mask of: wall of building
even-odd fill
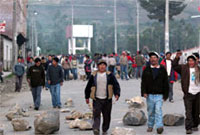
[[[12,69],[12,64],[11,66],[12,60],[12,40],[11,40],[4,38],[3,39],[3,53],[4,51],[3,56],[3,60],[4,70],[6,70],[7,71]]]

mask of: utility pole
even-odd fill
[[[166,4],[165,15],[165,52],[171,51],[169,49],[169,0],[166,0]]]
[[[13,41],[12,46],[12,50],[13,54],[12,52],[12,59],[13,57],[12,61],[13,59],[12,63],[13,67],[17,62],[17,60],[18,50],[16,42],[16,38],[17,32],[16,34],[17,28],[16,23],[17,25],[16,20],[16,0],[13,0],[13,19],[12,28],[13,36],[12,34]]]
[[[73,36],[73,32],[74,18],[74,9],[73,0],[71,0],[71,2],[72,8],[71,6],[72,10],[72,14],[70,15],[72,15],[71,26],[71,50],[72,48],[71,53],[73,53],[73,51],[75,48],[74,49]]]
[[[116,54],[117,52],[118,47],[117,42],[117,12],[116,14],[117,10],[117,7],[116,0],[114,0],[114,39],[115,37],[114,41],[115,43],[114,50]]]
[[[137,51],[141,50],[140,49],[140,31],[139,22],[140,24],[139,19],[139,14],[140,16],[139,11],[139,4],[138,0],[136,0],[136,4],[137,12],[136,10],[137,18]]]

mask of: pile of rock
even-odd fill
[[[66,116],[66,120],[70,120],[81,119],[83,118],[83,114],[80,112],[74,110],[74,111],[71,112],[71,115]]]
[[[54,111],[49,111],[41,113],[40,115],[36,116],[36,118],[34,122],[35,132],[37,134],[51,134],[55,132],[59,131],[60,127],[60,112],[56,110],[52,110]]]
[[[29,113],[24,109],[22,108],[17,104],[11,109],[10,110],[6,115],[6,118],[10,121],[12,121],[12,119],[17,118],[25,117],[29,117]]]
[[[163,118],[164,125],[169,126],[179,126],[184,124],[184,116],[181,114],[165,114]]]
[[[91,130],[92,128],[92,122],[93,114],[91,112],[85,113],[84,114],[80,112],[76,111],[72,111],[71,114],[72,115],[66,116],[66,120],[70,120],[69,124],[69,128],[79,128],[81,130]]]
[[[126,102],[129,106],[129,108],[136,108],[140,109],[144,107],[145,105],[144,101],[143,101],[142,97],[136,96],[138,97],[130,98],[132,99],[127,99],[125,100]]]
[[[92,130],[92,121],[90,120],[83,120],[78,119],[71,121],[69,124],[69,128],[73,129],[74,128],[79,128],[81,130]]]
[[[147,118],[143,110],[142,109],[145,105],[144,101],[143,101],[142,97],[138,97],[140,96],[132,98],[131,99],[127,99],[125,100],[126,102],[129,106],[129,111],[125,114],[123,118],[123,122],[125,125],[134,126],[140,126],[146,124]]]

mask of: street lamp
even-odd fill
[[[165,16],[165,52],[168,52],[169,50],[169,0],[166,0]]]

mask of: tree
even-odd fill
[[[149,13],[148,16],[150,19],[154,19],[164,23],[165,21],[165,0],[139,0],[140,2],[141,7],[143,8]],[[185,8],[187,5],[185,4],[185,0],[179,1],[174,0],[169,2],[169,19],[172,20],[174,16],[176,16],[180,14]]]

